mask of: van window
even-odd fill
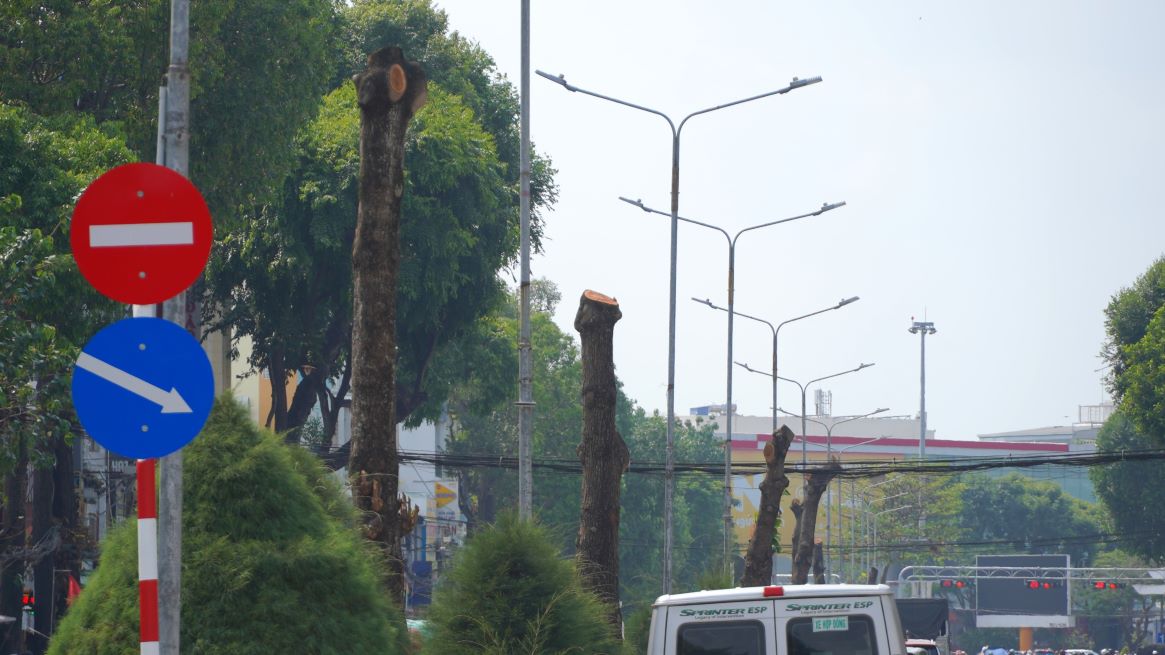
[[[764,626],[758,621],[735,621],[733,622],[699,623],[686,624],[680,627],[678,633],[677,655],[764,655]]]
[[[875,632],[872,621],[869,616],[853,615],[832,617],[805,617],[788,620],[787,629],[788,651],[789,655],[877,655]]]

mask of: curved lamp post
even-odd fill
[[[823,81],[820,76],[804,79],[794,78],[786,87],[689,113],[677,123],[661,111],[588,90],[569,84],[563,75],[554,76],[540,70],[535,70],[538,75],[560,85],[568,91],[580,93],[661,117],[667,122],[672,135],[671,218],[668,364],[664,507],[664,553],[662,590],[665,595],[671,593],[673,534],[674,458],[674,426],[675,422],[674,401],[676,311],[677,249],[678,237],[680,137],[685,124],[693,117],[775,95],[785,94],[792,90],[811,85]]]
[[[728,306],[727,385],[726,420],[726,435],[724,477],[724,556],[726,563],[730,557],[733,526],[731,512],[732,505],[731,486],[731,453],[733,402],[732,388],[733,316],[731,309],[734,303],[734,266],[736,242],[743,233],[822,214],[845,205],[845,201],[838,203],[825,203],[816,211],[754,225],[741,229],[733,236],[720,227],[712,224],[679,216],[678,220],[715,230],[725,237],[728,248]],[[667,216],[666,212],[647,207],[641,200],[619,199],[646,212]]]
[[[718,310],[723,311],[764,324],[769,327],[772,334],[772,407],[772,431],[776,431],[778,427],[777,401],[778,363],[778,340],[780,330],[784,325],[843,307],[859,300],[858,295],[841,300],[835,305],[799,316],[784,321],[774,326],[769,321],[728,308],[724,308],[716,305],[707,299],[701,300],[694,298],[692,300]],[[731,360],[731,349],[728,356]]]
[[[806,393],[808,388],[815,383],[825,380],[856,372],[875,365],[874,363],[862,363],[857,367],[814,379],[803,385],[798,381],[780,376],[773,376],[780,380],[795,384],[801,389],[801,403],[802,431],[801,435],[802,451],[802,473],[804,478],[804,472],[807,467],[807,432],[805,416],[806,408]],[[747,363],[736,362],[736,364],[751,372],[772,377],[770,373],[751,368]],[[784,412],[796,416],[798,415],[790,412]],[[778,411],[786,411],[778,408]]]

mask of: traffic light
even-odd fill
[[[1110,581],[1097,580],[1092,583],[1093,588],[1099,590],[1115,590],[1124,587],[1121,583]]]
[[[970,587],[970,582],[963,579],[942,579],[940,582],[940,586],[945,589],[961,589]]]
[[[1029,579],[1024,581],[1024,585],[1027,589],[1036,590],[1048,590],[1059,587],[1061,583],[1047,580]]]
[[[28,589],[24,589],[22,592],[22,598],[21,603],[23,607],[31,608],[35,608],[36,601],[35,596],[32,590]]]

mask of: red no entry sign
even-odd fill
[[[76,204],[71,225],[71,247],[81,273],[98,291],[115,300],[129,304],[151,304],[163,302],[188,288],[200,275],[208,259],[212,240],[212,227],[210,213],[198,189],[186,178],[173,170],[152,163],[137,163],[119,166],[106,172],[87,187]]]

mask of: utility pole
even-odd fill
[[[182,450],[161,458],[161,480],[158,517],[159,655],[179,655],[180,641],[183,465]],[[165,166],[189,178],[189,136],[190,74],[188,66],[190,0],[171,0],[170,59],[166,77],[167,86],[164,119]],[[162,318],[190,328],[192,318],[187,316],[186,291],[165,302],[162,307]]]
[[[532,516],[532,424],[534,403],[532,387],[532,357],[530,311],[530,181],[531,164],[530,159],[530,15],[530,0],[521,0],[521,24],[520,159],[520,323],[518,344],[519,356],[519,397],[518,404],[519,456],[519,517],[528,521]]]

